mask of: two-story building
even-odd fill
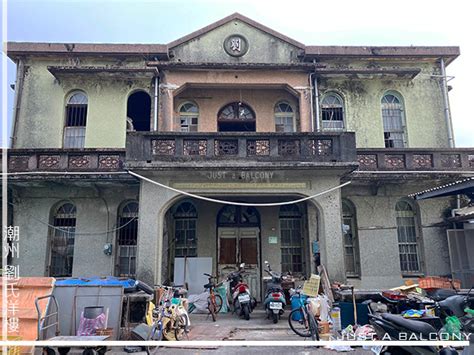
[[[9,152],[9,200],[13,210],[11,222],[21,230],[20,273],[26,276],[130,275],[151,283],[172,282],[175,258],[212,257],[213,272],[224,275],[242,261],[247,264],[250,281],[258,297],[264,259],[278,269],[306,276],[321,262],[332,280],[349,281],[361,289],[399,286],[405,277],[424,275],[449,275],[451,270],[444,217],[456,203],[452,197],[417,202],[407,195],[456,178],[474,175],[474,149],[454,149],[445,69],[459,54],[458,47],[357,47],[305,45],[241,15],[236,13],[168,44],[100,44],[8,43],[8,56],[17,63],[17,75],[12,148]]]

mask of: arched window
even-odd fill
[[[420,256],[417,217],[413,204],[405,200],[400,200],[396,205],[396,218],[398,241],[400,261],[401,270],[403,274],[412,273],[417,273],[421,272],[421,263]]]
[[[219,111],[218,116],[218,131],[225,132],[223,131],[237,132],[252,131],[256,131],[256,117],[254,111],[247,105],[241,102],[235,102],[225,106]]]
[[[151,105],[151,99],[149,94],[144,91],[137,91],[129,96],[127,102],[127,131],[150,131]]]
[[[355,207],[349,200],[342,200],[342,223],[344,244],[345,256],[345,261],[346,275],[350,277],[356,277],[360,276],[360,259],[357,229],[356,212]]]
[[[198,215],[195,207],[190,201],[184,201],[178,205],[173,215],[175,222],[175,257],[197,257],[197,243],[196,224]]]
[[[321,114],[322,128],[326,130],[344,130],[344,108],[343,101],[341,97],[335,93],[328,93],[323,96],[321,103]]]
[[[275,116],[275,132],[294,132],[295,130],[294,113],[292,108],[289,103],[285,102],[281,102],[276,105],[274,110]]]
[[[54,210],[53,214],[51,232],[50,259],[49,276],[54,277],[72,277],[73,266],[74,246],[76,226],[76,207],[71,203],[67,202],[62,204]]]
[[[190,102],[186,102],[181,106],[179,110],[180,118],[180,128],[182,132],[196,132],[198,129],[199,109],[196,104]]]
[[[403,104],[400,97],[392,93],[386,93],[381,100],[382,116],[383,120],[384,136],[385,148],[401,148],[405,147],[405,137],[404,112]]]
[[[279,215],[281,250],[281,272],[303,273],[303,252],[302,215],[298,206],[293,204],[294,205],[285,205],[280,207]]]
[[[137,242],[138,228],[138,222],[139,204],[135,200],[124,204],[120,207],[118,212],[117,231],[117,276],[130,277],[135,277],[136,271]]]
[[[64,148],[84,148],[85,140],[86,127],[88,103],[88,99],[84,92],[76,91],[69,96],[66,106],[66,116],[64,132],[64,143],[63,141]]]

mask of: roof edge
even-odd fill
[[[318,57],[322,58],[339,56],[356,57],[438,57],[446,57],[451,59],[451,61],[460,55],[460,46],[310,46],[305,46],[305,56],[309,58]]]
[[[98,54],[103,55],[155,55],[161,57],[168,57],[168,47],[163,44],[124,44],[102,43],[56,43],[34,42],[7,42],[6,47],[7,55],[11,58],[21,55],[40,55],[63,54],[88,55],[94,55]]]
[[[231,21],[235,20],[239,20],[247,24],[273,36],[281,40],[301,49],[305,49],[305,45],[262,24],[247,17],[237,12],[234,13],[206,26],[199,29],[189,34],[168,43],[168,48],[173,48],[200,36],[213,30]]]

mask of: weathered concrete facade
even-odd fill
[[[423,275],[449,275],[451,270],[445,233],[445,216],[453,201],[448,198],[434,202],[409,200],[406,195],[454,177],[473,174],[473,151],[449,148],[448,125],[444,115],[440,62],[450,63],[460,53],[457,47],[309,47],[263,26],[237,13],[167,45],[74,45],[10,43],[9,56],[18,62],[17,102],[9,170],[23,173],[9,179],[14,199],[14,223],[23,230],[20,263],[22,275],[51,275],[51,253],[53,233],[64,223],[72,223],[70,217],[59,216],[58,207],[67,202],[75,207],[72,276],[118,275],[126,251],[131,274],[153,285],[172,280],[177,226],[174,212],[183,201],[191,201],[197,212],[192,230],[197,257],[212,257],[214,274],[219,272],[220,258],[218,216],[224,205],[181,195],[180,190],[207,198],[248,203],[278,203],[318,195],[299,204],[301,229],[290,230],[299,237],[302,273],[306,275],[316,270],[317,262],[325,266],[332,280],[348,281],[361,288],[397,287],[405,278]],[[263,261],[268,259],[277,271],[285,262],[280,206],[254,207],[259,219],[252,226],[258,250],[256,268],[261,271]],[[84,144],[78,148],[65,148],[66,126],[81,126],[70,122],[71,94],[79,92],[88,101],[80,107],[86,110]],[[405,146],[385,148],[387,140],[381,106],[387,93],[398,99],[396,109],[400,116]],[[343,129],[336,131],[324,130],[323,99],[332,92],[342,99],[335,113],[343,115]],[[252,108],[254,128],[242,130],[240,110],[230,120],[232,129],[225,131],[219,126],[221,110],[229,104]],[[151,109],[142,116],[150,129],[135,131],[131,96],[142,91],[151,103]],[[404,272],[401,268],[401,247],[416,257],[416,271]],[[402,245],[400,231],[407,226],[416,240],[409,246]],[[277,120],[282,117],[293,120],[286,132],[279,131]],[[182,126],[186,116],[195,119],[195,132]],[[408,201],[409,211],[398,212],[398,202]],[[139,209],[122,211],[127,202],[138,203]],[[181,114],[186,102],[193,106],[188,116]],[[279,103],[286,103],[286,112],[275,112]],[[224,228],[245,228],[237,223]],[[129,175],[129,170],[143,177]],[[341,189],[337,186],[351,181]]]

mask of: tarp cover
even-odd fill
[[[89,278],[78,278],[56,279],[56,286],[85,286],[89,285],[98,286],[121,286],[125,288],[134,287],[136,281],[133,279],[126,279],[114,277],[93,277]]]

